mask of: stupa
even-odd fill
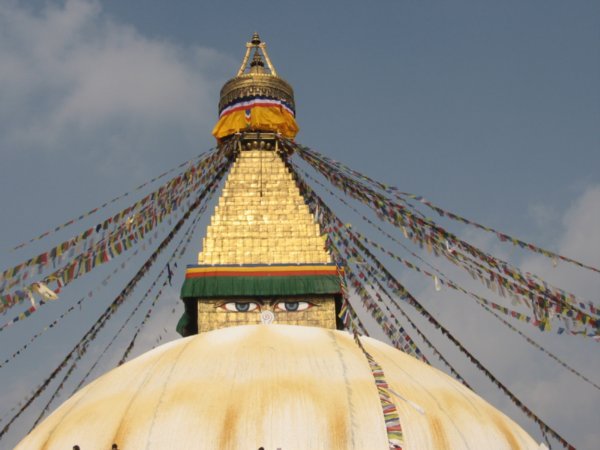
[[[366,449],[542,449],[519,425],[448,375],[377,340],[344,332],[340,318],[343,302],[340,274],[325,246],[325,237],[307,206],[286,163],[288,156],[278,137],[293,139],[298,131],[292,86],[279,77],[259,36],[254,33],[237,76],[224,84],[219,105],[219,119],[213,133],[221,145],[233,145],[236,158],[208,227],[197,263],[188,267],[181,295],[186,310],[177,327],[184,338],[161,346],[105,374],[76,393],[22,440],[17,449],[111,449],[228,449],[301,450]]]

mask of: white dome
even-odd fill
[[[78,444],[82,450],[110,449],[114,442],[123,450],[146,449],[255,449],[276,450],[389,449],[379,396],[367,359],[352,337],[344,332],[308,327],[280,325],[251,325],[222,329],[175,341],[151,351],[97,379],[68,400],[27,436],[16,449],[66,450]],[[403,430],[406,449],[536,449],[540,448],[522,428],[478,396],[442,372],[374,339],[361,338],[365,348],[383,368],[385,378],[393,392]]]

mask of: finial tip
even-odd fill
[[[264,63],[261,56],[258,51],[258,49],[256,49],[252,60],[250,64],[250,67],[258,67],[256,66],[264,67]]]

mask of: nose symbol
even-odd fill
[[[261,313],[261,323],[266,324],[270,324],[274,322],[275,318],[275,317],[272,311],[267,310],[262,312]]]

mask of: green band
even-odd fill
[[[221,276],[213,277],[191,278],[186,279],[182,287],[181,294],[181,299],[192,298],[234,296],[276,296],[322,294],[337,294],[341,292],[340,280],[338,275],[311,275],[307,276],[241,276],[229,277]]]

